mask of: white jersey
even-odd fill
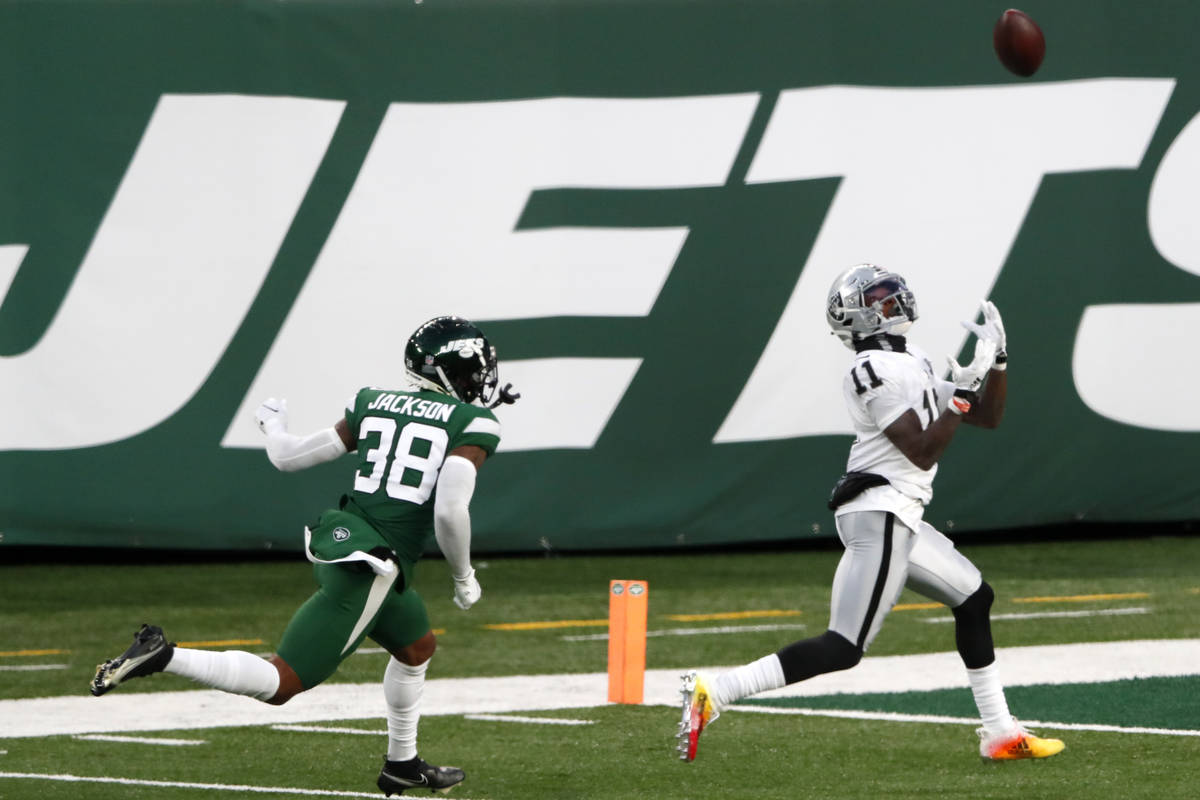
[[[847,471],[869,472],[885,477],[889,484],[868,490],[837,510],[838,514],[864,510],[891,510],[914,529],[919,524],[924,506],[932,499],[932,483],[937,471],[937,464],[925,471],[912,463],[883,433],[886,428],[910,410],[916,414],[924,430],[944,412],[954,391],[954,384],[941,380],[935,373],[932,364],[923,351],[908,343],[905,352],[870,350],[858,353],[843,381],[843,393],[856,435],[849,454]]]

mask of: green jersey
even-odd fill
[[[500,423],[490,410],[458,401],[447,395],[431,391],[402,391],[366,388],[360,390],[346,408],[345,419],[357,444],[359,464],[345,510],[363,517],[382,534],[397,555],[413,563],[419,559],[433,530],[433,510],[438,474],[447,455],[460,446],[475,445],[492,455],[500,442]]]

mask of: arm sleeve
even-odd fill
[[[296,471],[334,460],[348,452],[340,437],[333,426],[303,437],[290,434],[279,425],[274,425],[267,432],[267,455],[272,464],[281,471],[288,472]]]
[[[457,578],[470,574],[470,546],[471,532],[469,505],[475,487],[476,469],[472,462],[460,456],[451,455],[446,458],[438,478],[434,512],[434,529],[436,540],[451,569],[452,575]]]

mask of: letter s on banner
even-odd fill
[[[514,230],[533,190],[564,187],[621,189],[684,188],[724,185],[759,98],[747,95],[643,99],[556,98],[500,102],[392,105],[388,111],[339,218],[293,308],[222,441],[225,447],[263,447],[251,413],[263,396],[284,394],[305,401],[292,409],[296,430],[327,426],[338,415],[347,393],[367,384],[398,388],[403,382],[403,350],[408,336],[422,322],[440,314],[458,314],[481,324],[494,320],[563,316],[644,316],[649,312],[688,234],[687,228],[564,228]],[[592,446],[640,365],[638,358],[561,358],[548,342],[548,358],[513,361],[501,348],[501,382],[512,381],[522,393],[521,402],[501,410],[505,427],[501,447],[510,450]]]
[[[0,450],[66,449],[99,445],[132,437],[168,419],[196,393],[216,365],[254,299],[334,132],[345,103],[338,101],[220,95],[195,96],[163,95],[58,313],[37,345],[25,353],[0,359]]]
[[[1080,322],[1073,359],[1073,372],[1077,393],[1092,410],[1115,421],[1148,429],[1187,432],[1200,431],[1200,408],[1192,400],[1200,391],[1200,373],[1181,357],[1200,328],[1200,303],[1118,304],[1088,306]],[[1155,247],[1168,262],[1189,273],[1200,275],[1200,228],[1195,217],[1200,206],[1200,116],[1194,117],[1170,146],[1159,165],[1148,198],[1148,229]],[[1141,275],[1159,267],[1148,263],[1135,266]],[[1164,402],[1164,398],[1179,398],[1179,402]]]

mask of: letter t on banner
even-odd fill
[[[608,692],[608,702],[636,704],[643,703],[648,599],[648,582],[640,580],[611,580],[609,589]]]

